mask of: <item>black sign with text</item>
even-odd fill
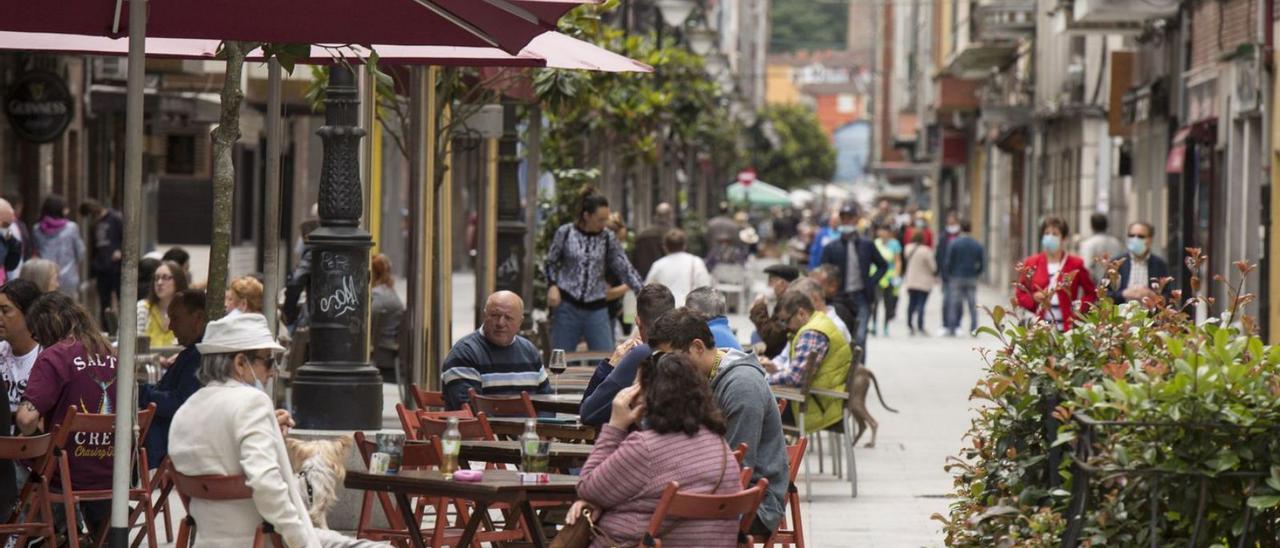
[[[35,71],[22,74],[6,93],[4,106],[6,114],[15,133],[22,139],[37,143],[45,143],[58,139],[70,122],[74,112],[74,101],[64,81],[56,74],[44,71]]]

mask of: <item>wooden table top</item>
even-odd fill
[[[519,441],[495,441],[463,440],[459,457],[464,460],[494,463],[520,464],[522,455]],[[550,465],[555,468],[573,468],[581,466],[589,458],[593,445],[558,442],[552,442],[549,455]]]
[[[539,419],[536,426],[539,437],[571,441],[591,441],[595,439],[597,433],[595,428],[578,422],[575,417],[572,421]],[[524,433],[526,418],[501,417],[495,417],[487,419],[494,433],[500,436],[518,436]]]
[[[406,470],[396,474],[371,474],[364,470],[348,469],[344,483],[347,488],[365,490],[396,492],[424,495],[454,497],[477,501],[506,501],[526,499],[549,499],[571,498],[576,496],[577,476],[556,474],[550,474],[550,483],[522,483],[515,470],[483,470],[483,480],[476,482],[468,482],[446,479],[438,470]]]
[[[582,394],[531,394],[530,397],[536,410],[544,412],[573,414],[574,415],[578,414],[582,398]]]

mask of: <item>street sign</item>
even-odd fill
[[[744,169],[738,173],[737,180],[743,187],[749,186],[756,181],[757,175],[755,169]]]

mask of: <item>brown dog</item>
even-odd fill
[[[285,439],[292,467],[299,480],[299,486],[303,492],[303,498],[308,507],[313,524],[318,528],[327,529],[327,512],[337,503],[337,492],[345,478],[345,460],[354,443],[351,437],[344,436],[339,438],[323,440],[301,440],[290,437]]]
[[[866,406],[866,399],[870,385],[874,384],[879,401],[889,412],[898,413],[898,411],[890,407],[884,402],[878,382],[874,374],[864,366],[856,363],[851,368],[847,377],[846,390],[849,395],[847,402],[848,408],[858,425],[858,432],[851,442],[854,446],[869,426],[871,430],[871,439],[864,447],[874,448],[878,429],[878,423],[872,416]]]

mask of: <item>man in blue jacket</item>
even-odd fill
[[[1152,241],[1155,231],[1151,224],[1139,221],[1132,224],[1128,227],[1126,243],[1128,250],[1118,270],[1119,283],[1109,291],[1114,303],[1120,304],[1131,300],[1138,301],[1156,294],[1153,284],[1159,287],[1164,297],[1169,299],[1172,289],[1171,284],[1158,285],[1161,279],[1170,276],[1168,264],[1164,259],[1152,252]]]
[[[888,269],[887,263],[872,241],[862,237],[857,232],[859,213],[857,207],[851,204],[843,207],[840,213],[840,226],[841,238],[826,245],[822,251],[821,263],[835,266],[839,271],[840,289],[832,303],[838,315],[852,331],[858,347],[862,349],[862,356],[864,363],[867,355],[866,340],[869,326],[870,304],[874,296],[874,290]]]
[[[180,345],[184,346],[157,384],[145,384],[139,387],[139,404],[141,408],[152,403],[156,404],[156,413],[145,442],[148,454],[148,465],[156,469],[167,455],[170,424],[175,413],[201,386],[195,375],[201,364],[201,355],[196,346],[203,338],[206,323],[205,302],[206,297],[203,291],[190,289],[179,292],[172,300],[168,308],[170,326]]]
[[[690,309],[708,318],[707,324],[714,338],[714,342],[717,348],[725,349],[742,350],[741,345],[729,324],[726,314],[727,304],[724,294],[711,287],[701,287],[693,290],[686,298],[685,306]]]
[[[583,424],[599,426],[609,421],[612,411],[612,401],[620,390],[633,384],[641,363],[650,358],[651,350],[645,342],[649,330],[661,315],[675,308],[674,297],[668,288],[660,284],[646,284],[637,295],[636,328],[632,336],[618,346],[611,357],[599,363],[584,393],[580,408],[580,419]]]
[[[963,316],[962,306],[967,306],[971,316],[970,331],[975,337],[978,324],[976,293],[978,279],[985,269],[985,249],[970,235],[971,225],[967,219],[960,222],[960,233],[947,246],[939,267],[947,290],[944,299],[944,326],[947,336],[955,336]]]

